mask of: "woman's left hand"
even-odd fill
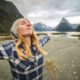
[[[53,36],[52,33],[47,33],[48,36],[51,37]]]

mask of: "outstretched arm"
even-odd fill
[[[12,48],[10,42],[7,43],[3,44],[5,43],[0,44],[0,59],[9,59],[10,55],[11,57]]]
[[[40,40],[40,45],[43,47],[50,39],[51,34],[48,34],[41,39]]]

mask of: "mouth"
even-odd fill
[[[27,28],[26,29],[26,30],[30,30],[32,28],[29,27]]]

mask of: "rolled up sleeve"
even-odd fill
[[[12,49],[10,42],[5,44],[0,44],[0,59],[9,59],[11,55]]]
[[[45,36],[41,39],[40,40],[40,45],[43,47],[50,39],[51,38],[47,35]]]

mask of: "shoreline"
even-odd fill
[[[78,77],[78,80],[80,79],[80,40],[78,39],[72,38],[58,37],[51,37],[51,40],[47,43],[44,45],[43,49],[48,53],[48,57],[52,62],[53,65],[53,62],[57,63],[58,70],[59,76],[59,80],[76,80],[76,77]],[[3,60],[1,60],[0,63],[1,67],[0,65],[0,72],[1,80],[5,80],[5,79],[7,80],[11,80],[10,66],[9,66],[7,61]],[[48,78],[45,80],[49,80],[48,79],[52,80],[52,77],[54,77],[50,75],[46,69],[46,72],[48,76],[44,78]],[[2,74],[3,72],[4,76],[2,76]],[[53,74],[54,76],[54,71]],[[3,69],[4,67],[4,71]],[[2,64],[3,63],[5,64]]]

